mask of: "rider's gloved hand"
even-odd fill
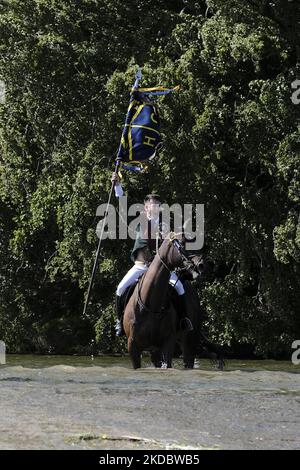
[[[111,178],[111,182],[115,182],[115,184],[117,187],[120,183],[118,174],[115,172],[114,171]]]

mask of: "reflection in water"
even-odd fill
[[[270,361],[229,361],[224,372],[213,370],[210,361],[202,360],[197,369],[184,371],[180,360],[175,361],[175,369],[161,370],[152,368],[148,357],[144,358],[144,368],[133,372],[128,358],[97,357],[93,360],[89,357],[45,356],[8,356],[6,366],[0,366],[0,449],[47,448],[93,448],[106,449],[217,448],[273,448],[300,449],[300,443],[298,431],[300,420],[300,368],[289,363]]]

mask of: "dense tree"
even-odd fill
[[[110,183],[110,176],[137,64],[143,66],[143,85],[181,85],[180,93],[160,99],[165,148],[146,174],[124,174],[124,185],[132,202],[138,202],[151,188],[160,191],[166,201],[205,203],[206,246],[215,270],[200,290],[209,335],[238,349],[244,344],[264,355],[279,355],[290,350],[291,342],[300,335],[299,306],[300,277],[299,174],[300,162],[299,107],[291,101],[291,84],[299,75],[299,7],[296,1],[216,0],[199,1],[99,0],[64,1],[60,0],[6,0],[0,5],[0,76],[6,87],[5,102],[0,105],[0,232],[0,337],[6,341],[10,351],[88,351],[96,330],[99,347],[102,351],[116,350],[112,328],[112,298],[117,281],[130,265],[129,255],[130,241],[105,241],[101,268],[94,289],[93,304],[86,318],[82,318],[83,301],[97,244],[95,215],[97,206],[106,201]]]

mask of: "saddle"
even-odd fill
[[[126,307],[134,291],[137,284],[143,280],[144,274],[140,277],[140,278],[128,287],[126,289],[121,296],[120,305],[121,305],[122,313],[123,314]],[[176,311],[178,310],[178,295],[173,287],[169,284],[169,286],[167,298],[165,305],[164,304],[163,309],[169,307],[170,303],[172,303]],[[184,280],[182,280],[182,281],[184,285]]]

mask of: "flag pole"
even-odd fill
[[[86,316],[88,305],[91,297],[91,293],[99,260],[102,241],[104,230],[106,224],[106,220],[111,199],[113,191],[115,184],[115,180],[112,182],[107,203],[106,208],[102,222],[102,226],[95,258],[92,273],[90,280],[85,302],[83,312],[83,316]],[[136,74],[135,81],[131,94],[138,89],[138,85],[142,75],[141,70],[139,68]],[[114,173],[118,173],[119,167],[121,163],[122,159],[118,156],[116,160]],[[126,128],[125,125],[122,134],[123,137]],[[121,140],[118,153],[119,154],[122,140]],[[126,124],[128,113],[127,111],[125,123]]]
[[[102,220],[102,226],[95,258],[92,273],[90,280],[86,298],[83,312],[83,316],[85,316],[90,299],[93,285],[98,264],[100,255],[102,241],[103,237],[104,229],[106,224],[106,220],[111,199],[113,191],[115,185],[115,181],[112,181],[107,204],[105,210],[104,217]],[[117,174],[121,159],[117,159],[114,172]]]

